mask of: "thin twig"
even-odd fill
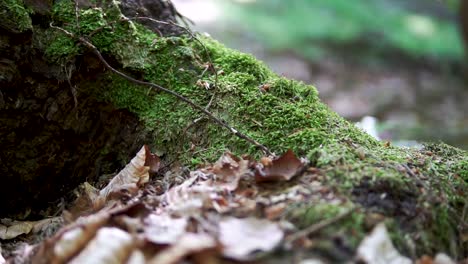
[[[76,39],[82,44],[91,50],[95,54],[108,70],[132,82],[137,84],[151,87],[169,94],[173,96],[186,103],[195,109],[203,113],[207,116],[218,125],[227,129],[232,133],[238,137],[254,145],[263,151],[268,155],[272,155],[268,148],[246,135],[240,132],[226,123],[227,122],[218,118],[201,106],[200,106],[189,99],[183,96],[178,93],[166,88],[156,84],[139,80],[127,75],[112,67],[104,58],[97,48],[91,43],[83,37],[79,37],[68,31],[62,28],[55,26],[51,23],[50,26],[62,32],[71,38]]]
[[[88,38],[99,32],[108,26],[111,26],[116,23],[123,22],[131,22],[131,20],[147,20],[156,23],[165,25],[169,25],[177,27],[183,29],[190,37],[192,39],[199,43],[203,49],[206,56],[209,62],[209,64],[201,75],[202,76],[207,70],[211,68],[213,73],[215,76],[215,82],[214,86],[217,87],[218,85],[218,73],[214,65],[210,55],[206,47],[195,35],[191,30],[186,27],[177,24],[171,21],[170,22],[158,20],[153,18],[140,16],[134,17],[128,17],[124,16],[118,20],[111,22],[106,25],[96,29],[88,35]],[[161,31],[155,27],[154,28],[161,38],[163,35]]]
[[[356,208],[357,207],[352,207],[344,212],[332,218],[324,220],[308,227],[305,229],[301,230],[286,237],[285,241],[290,243],[295,241],[299,239],[310,235],[311,234],[315,233],[326,227],[335,223],[341,220],[351,214]]]
[[[167,22],[168,21],[163,21],[148,17],[143,17],[140,16],[136,17],[130,17],[127,19],[134,20],[148,20],[157,23],[161,24],[174,26],[183,29],[186,33],[190,35],[190,37],[199,43],[202,47],[208,59],[210,64],[209,67],[213,67],[213,72],[215,76],[215,87],[217,87],[218,81],[218,74],[215,68],[210,55],[206,47],[195,35],[191,30],[186,27],[179,25],[178,24],[171,21]]]

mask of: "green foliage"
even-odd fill
[[[27,8],[26,9],[22,0],[0,0],[0,26],[4,27],[10,30],[21,32],[32,29],[32,24],[30,16],[31,10]]]
[[[322,48],[326,43],[339,44],[353,44],[365,43],[372,49],[379,51],[390,49],[400,50],[410,55],[417,57],[423,56],[456,60],[461,58],[463,54],[463,47],[454,21],[441,19],[430,15],[409,10],[405,1],[377,0],[356,0],[352,1],[344,0],[317,0],[313,1],[305,0],[282,1],[274,0],[259,0],[248,4],[227,4],[227,14],[232,21],[240,21],[263,42],[272,49],[294,48],[307,57],[315,57],[325,52]]]
[[[296,206],[291,206],[285,218],[292,222],[300,229],[304,229],[308,227],[333,218],[341,214],[350,209],[351,206],[355,206],[350,203],[346,204],[335,204],[315,202],[308,204],[299,204]],[[320,230],[313,234],[314,239],[318,242],[323,240],[327,240],[331,237],[335,237],[339,236],[343,238],[346,243],[353,247],[357,247],[366,232],[365,227],[365,214],[361,211],[355,210],[348,216]]]

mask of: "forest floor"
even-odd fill
[[[106,187],[100,190],[86,183],[81,185],[77,200],[60,216],[37,221],[8,221],[3,218],[0,233],[0,239],[8,239],[3,245],[3,257],[0,249],[0,263],[150,263],[159,264],[182,263],[292,263],[311,264],[344,263],[455,264],[453,260],[443,252],[433,256],[412,256],[415,262],[401,254],[393,244],[391,236],[384,223],[386,216],[376,212],[365,212],[364,208],[355,204],[336,190],[324,171],[309,165],[306,160],[297,158],[291,150],[277,158],[264,157],[257,161],[247,157],[237,157],[227,152],[216,163],[206,164],[191,172],[183,168],[160,172],[160,161],[145,145],[129,164],[112,179]],[[405,214],[405,210],[415,210],[408,205],[399,207],[397,200],[386,199],[387,206],[398,208],[395,214]],[[359,191],[371,195],[364,199],[369,203],[382,203],[380,196],[372,196],[372,190],[363,185]],[[381,189],[390,192],[391,186],[380,185]],[[363,230],[368,234],[363,237]]]
[[[239,131],[227,125],[231,133],[209,133],[201,127],[194,127],[194,138],[187,137],[186,119],[193,120],[193,111],[170,100],[164,100],[166,95],[140,89],[141,82],[109,66],[110,71],[135,81],[129,83],[113,76],[83,81],[79,87],[84,88],[91,83],[98,95],[101,88],[117,107],[131,109],[155,129],[163,129],[169,137],[155,137],[167,151],[158,152],[161,159],[145,145],[131,161],[117,174],[99,174],[102,185],[95,181],[90,186],[87,173],[81,186],[72,193],[78,198],[70,203],[64,198],[58,203],[52,205],[46,219],[35,221],[22,221],[6,218],[0,219],[0,264],[7,263],[307,263],[435,263],[454,263],[448,255],[459,260],[466,258],[465,244],[468,240],[466,222],[466,153],[444,144],[425,146],[421,148],[396,148],[389,142],[376,141],[331,111],[319,101],[315,89],[295,81],[279,78],[254,58],[230,49],[209,39],[189,44],[185,38],[158,37],[153,33],[119,25],[120,33],[112,27],[100,33],[109,40],[96,45],[103,50],[115,50],[114,44],[135,63],[134,70],[153,74],[145,77],[151,86],[170,84],[173,91],[183,90],[194,101],[197,95],[212,111],[228,109],[243,115],[229,124],[249,125],[249,135],[277,135],[278,156],[265,149],[270,156],[242,155],[252,148],[243,144],[236,149],[232,142],[223,138]],[[324,87],[321,91],[323,100],[350,119],[357,119],[370,113],[381,118],[389,112],[372,108],[371,103],[389,98],[385,107],[391,109],[404,105],[427,104],[424,113],[432,118],[442,110],[433,110],[420,96],[437,93],[438,89],[418,91],[418,95],[412,95],[416,79],[404,86],[400,76],[415,77],[416,72],[378,64],[361,64],[332,57],[317,65],[302,61],[292,51],[261,56],[277,73]],[[64,12],[62,18],[74,20],[80,17],[82,25],[94,25],[94,19],[106,23],[109,14],[92,8],[79,12],[69,2],[66,10],[78,12],[73,17]],[[213,104],[209,81],[227,97]],[[348,87],[351,91],[340,101],[334,102],[337,92],[334,87]],[[104,65],[110,65],[97,49],[83,38],[77,39],[93,50]],[[177,156],[186,155],[192,165],[190,169],[179,160],[168,159],[178,149]],[[454,123],[445,124],[447,118],[441,118],[438,127],[445,131],[450,124],[458,128],[462,111]],[[463,95],[457,94],[447,102],[461,108]],[[87,77],[96,63],[80,64]],[[206,52],[208,64],[199,63],[201,51]],[[421,82],[426,90],[439,81]],[[141,47],[124,41],[142,41]],[[200,79],[211,67],[212,73],[204,79]],[[358,103],[350,103],[348,97],[359,99]],[[233,146],[236,156],[225,150]],[[209,152],[211,145],[216,145],[217,152]],[[60,176],[48,182],[41,181],[51,186]],[[58,52],[62,52],[64,43],[58,43]],[[425,81],[433,73],[428,67]],[[106,145],[115,148],[114,141],[109,140]],[[271,62],[275,57],[282,67]],[[438,97],[443,102],[447,91]],[[130,151],[128,147],[122,147],[126,155]],[[110,156],[115,164],[118,156]],[[214,68],[211,57],[220,69]],[[103,156],[110,150],[102,148]],[[397,85],[402,91],[393,92]],[[190,144],[180,143],[188,138]],[[75,35],[62,29],[70,37]],[[90,34],[96,30],[89,26]],[[279,134],[269,133],[270,128]],[[405,111],[401,116],[409,118]],[[149,52],[138,53],[136,49]],[[211,95],[202,98],[202,93]]]

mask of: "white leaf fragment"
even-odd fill
[[[151,214],[144,221],[146,225],[145,230],[145,237],[150,241],[157,244],[173,244],[185,233],[188,222],[187,218],[173,218],[166,214],[161,215]]]
[[[98,229],[107,221],[109,215],[102,213],[98,213],[96,214],[79,218],[76,222],[76,226],[64,232],[58,239],[54,245],[52,250],[53,252],[54,260],[58,263],[65,261],[78,252],[82,249],[95,234]]]
[[[133,239],[131,235],[118,228],[112,227],[104,227],[99,230],[94,238],[78,256],[72,259],[71,264],[88,263],[103,263],[112,264],[114,263],[119,264],[126,260],[130,254],[133,247]]]
[[[402,256],[395,248],[390,240],[389,235],[385,226],[382,222],[374,228],[372,232],[369,236],[365,237],[359,246],[357,251],[357,255],[358,259],[370,264],[411,264],[412,262],[409,258]]]
[[[0,224],[0,239],[5,240],[12,239],[17,237],[21,235],[30,233],[34,226],[33,222],[26,221],[20,222],[22,221],[15,221],[8,225],[4,225]]]
[[[2,252],[1,243],[0,246],[0,264],[2,264],[6,263],[6,261],[4,257],[2,256]]]
[[[206,234],[186,233],[173,245],[166,250],[159,254],[154,257],[149,263],[154,264],[168,264],[179,263],[185,257],[193,253],[199,252],[204,250],[216,248],[217,244],[214,238]]]
[[[223,252],[224,256],[240,260],[249,258],[249,255],[255,251],[269,251],[275,248],[281,241],[284,234],[280,227],[275,223],[265,219],[250,218],[240,219],[231,217],[227,217],[220,222],[219,229],[219,239],[224,248]]]

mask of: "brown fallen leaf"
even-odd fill
[[[272,158],[268,157],[263,157],[260,159],[260,163],[264,166],[271,166],[273,161]]]
[[[159,157],[151,153],[148,147],[145,144],[125,168],[118,173],[109,183],[107,186],[100,191],[98,196],[94,202],[94,208],[99,209],[105,206],[106,202],[111,199],[111,194],[119,193],[122,189],[131,190],[136,190],[136,189],[149,181],[149,171],[155,172],[159,169],[160,163]]]
[[[35,263],[64,263],[70,260],[70,258],[82,250],[93,236],[96,234],[97,230],[107,222],[110,216],[107,212],[100,212],[89,216],[78,218],[76,222],[62,229],[52,237],[42,243],[32,262]]]
[[[41,232],[50,233],[52,229],[54,230],[61,225],[62,221],[61,221],[60,217],[55,217],[51,218],[47,218],[42,220],[34,221],[13,221],[5,219],[0,219],[0,240],[7,240],[15,238],[19,236],[24,235],[33,234]]]
[[[424,255],[421,257],[417,260],[416,260],[415,264],[434,264],[434,262],[432,258],[433,257],[431,257],[427,255]]]
[[[279,203],[265,208],[264,212],[267,219],[272,220],[279,218],[285,211],[287,207],[287,203],[282,202],[284,203]]]
[[[98,230],[96,235],[86,246],[80,253],[69,262],[70,264],[93,263],[113,263],[117,264],[124,263],[126,259],[130,256],[131,252],[135,245],[133,237],[125,231],[115,227],[103,227]]]
[[[6,262],[6,261],[2,254],[2,249],[0,244],[0,264],[5,264]]]
[[[133,251],[129,257],[126,263],[127,264],[143,264],[147,263],[147,260],[144,254],[141,250],[135,249],[137,250],[133,250]]]
[[[160,253],[153,258],[147,263],[154,264],[171,264],[180,263],[183,259],[191,254],[207,250],[214,249],[217,247],[217,243],[215,239],[209,235],[205,234],[186,233],[173,245]]]
[[[158,172],[160,167],[161,160],[160,159],[157,155],[152,153],[147,145],[144,145],[146,155],[145,160],[144,166],[149,167],[149,172],[154,173]]]
[[[300,172],[304,166],[303,162],[294,154],[292,150],[288,150],[287,152],[278,158],[274,159],[270,162],[266,162],[260,163],[255,166],[255,179],[257,183],[263,182],[276,181],[288,181]],[[266,165],[262,164],[265,163]]]
[[[195,175],[185,181],[181,184],[173,187],[166,192],[163,196],[163,200],[166,205],[165,210],[169,211],[175,214],[182,215],[198,215],[203,208],[208,204],[211,204],[214,197],[212,197],[213,187],[206,185],[199,185],[197,181],[199,176]]]
[[[219,187],[224,188],[229,191],[234,191],[238,186],[240,180],[242,176],[249,172],[249,167],[248,169],[249,162],[248,160],[242,159],[235,156],[231,153],[227,152],[213,165],[211,172],[215,174],[215,179],[212,185]]]
[[[174,218],[167,214],[158,215],[154,214],[149,214],[144,220],[145,227],[144,230],[144,237],[149,241],[156,244],[165,244],[169,245],[177,242],[179,238],[185,234],[188,223],[188,218]]]
[[[2,224],[0,224],[0,239],[5,240],[12,239],[24,234],[27,234],[31,232],[34,226],[33,222],[27,221],[12,221],[12,222],[6,225]]]
[[[223,256],[238,260],[246,260],[252,257],[252,253],[260,251],[268,252],[274,249],[280,242],[283,238],[283,230],[275,223],[265,219],[247,218],[242,219],[231,217],[227,217],[222,219],[219,225],[219,240],[223,247]]]
[[[87,182],[83,182],[77,189],[76,193],[77,197],[73,203],[68,210],[64,212],[64,218],[67,222],[71,222],[81,216],[88,215],[94,211],[94,205],[99,195],[99,190]]]

